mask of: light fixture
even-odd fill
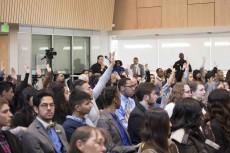
[[[129,49],[144,49],[153,48],[153,46],[149,44],[135,44],[131,45],[124,45],[124,48]]]
[[[44,51],[50,48],[46,47],[40,47],[39,49],[40,51]]]
[[[162,43],[161,46],[163,48],[174,48],[185,47],[189,47],[192,46],[188,43]]]

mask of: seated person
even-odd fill
[[[9,132],[10,131],[3,131],[1,130],[3,126],[10,126],[11,120],[13,116],[11,112],[9,107],[8,102],[6,99],[2,98],[0,98],[0,152],[3,153],[23,153],[23,151],[21,143],[17,137]]]
[[[67,140],[70,141],[70,139],[74,131],[78,128],[82,126],[86,126],[86,121],[84,116],[89,113],[92,107],[91,98],[91,96],[87,93],[78,89],[75,89],[71,94],[69,98],[69,102],[70,106],[72,109],[72,115],[68,115],[66,118],[66,119],[63,124],[64,129],[67,136]]]
[[[99,129],[94,127],[86,126],[82,126],[84,127],[79,127],[73,134],[70,141],[70,153],[100,153],[105,152],[106,149],[104,143],[105,145],[105,141],[106,137],[104,133]]]

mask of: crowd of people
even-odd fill
[[[152,73],[147,64],[145,65],[140,64],[138,57],[133,57],[133,64],[128,68],[123,68],[121,60],[116,60],[112,52],[109,58],[110,64],[106,66],[104,63],[104,56],[100,55],[97,57],[97,61],[89,70],[85,70],[79,75],[77,79],[66,79],[64,75],[60,73],[54,75],[51,67],[47,64],[46,71],[46,75],[42,77],[39,69],[37,72],[37,82],[32,85],[28,82],[30,74],[30,68],[25,65],[25,76],[23,80],[19,80],[14,69],[10,74],[6,74],[5,67],[1,63],[0,70],[0,152],[3,153],[230,153],[230,87],[230,69],[224,77],[223,71],[215,67],[211,70],[206,70],[202,64],[200,69],[192,70],[192,65],[184,59],[184,54],[180,52],[179,59],[172,67],[164,70],[161,68],[156,69],[156,73]]]

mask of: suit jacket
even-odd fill
[[[109,152],[113,152],[122,153],[135,151],[135,148],[131,146],[124,146],[122,143],[121,137],[120,136],[118,127],[117,127],[115,122],[111,114],[105,111],[101,111],[103,112],[100,112],[100,117],[97,124],[97,127],[103,128],[103,129],[107,130],[108,134],[108,141],[106,145],[106,149],[107,148]],[[128,135],[127,131],[125,129],[125,131],[127,134]],[[129,137],[129,140],[131,143],[130,139]]]
[[[144,67],[142,64],[138,64],[139,70],[140,68],[140,73],[141,77],[144,77],[145,74]],[[135,64],[131,64],[130,69],[132,70],[133,74],[135,74],[134,69]]]
[[[132,112],[130,114],[128,122],[128,130],[131,140],[133,144],[137,144],[141,142],[140,134],[139,134],[141,129],[142,123],[144,119],[144,115],[146,111],[146,109],[138,102],[136,102],[136,105]]]
[[[6,138],[7,141],[10,147],[12,153],[24,153],[22,147],[22,145],[18,138],[14,135],[8,131],[2,131],[2,132]],[[0,146],[0,153],[4,152]]]
[[[55,153],[55,151],[54,146],[49,137],[47,133],[47,131],[40,122],[36,119],[30,124],[27,131],[22,137],[22,141],[24,148],[24,152],[27,153]],[[61,125],[57,124],[56,123],[55,128],[56,132],[58,135],[63,145],[63,153],[67,153],[68,151],[68,141],[67,143],[65,132]]]

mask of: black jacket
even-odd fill
[[[10,147],[12,153],[23,153],[22,145],[18,138],[14,135],[12,134],[8,131],[2,131],[5,136],[8,143]],[[0,153],[4,152],[0,146]]]
[[[146,109],[138,102],[136,102],[136,105],[132,112],[130,114],[128,122],[128,132],[130,136],[132,143],[133,144],[137,144],[141,142],[140,133],[140,132],[144,118],[144,113],[145,115]]]

